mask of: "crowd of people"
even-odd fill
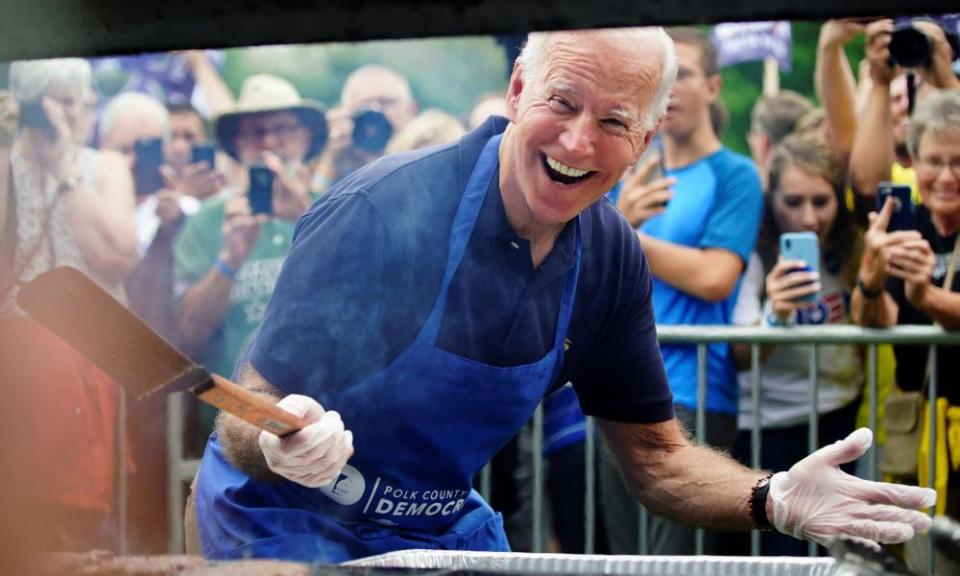
[[[3,318],[3,378],[46,414],[31,432],[46,469],[38,475],[60,521],[51,545],[55,549],[111,548],[116,540],[117,469],[130,473],[132,526],[145,549],[162,550],[154,524],[164,518],[166,417],[163,399],[130,404],[126,430],[118,429],[118,389],[109,378],[19,310],[18,284],[61,264],[82,270],[176,346],[215,373],[229,375],[314,423],[288,440],[256,434],[239,421],[196,405],[184,440],[190,453],[204,458],[187,521],[196,523],[205,555],[220,558],[254,555],[339,560],[401,547],[525,548],[530,537],[469,490],[470,477],[503,446],[515,454],[497,473],[522,494],[524,441],[511,441],[544,395],[555,549],[582,552],[583,497],[585,414],[599,417],[606,442],[597,463],[601,552],[637,553],[637,498],[653,512],[649,533],[653,554],[691,554],[695,550],[692,522],[720,529],[778,528],[763,535],[764,555],[806,555],[805,537],[823,544],[846,529],[807,518],[795,484],[826,465],[845,483],[870,440],[854,430],[864,394],[865,358],[855,345],[822,346],[818,358],[820,451],[808,458],[808,347],[763,346],[760,415],[753,412],[749,346],[712,344],[707,348],[706,444],[714,450],[687,454],[687,435],[697,433],[697,347],[655,344],[655,324],[764,326],[937,324],[951,330],[960,326],[960,279],[955,278],[960,222],[960,83],[949,38],[935,23],[917,20],[911,26],[927,40],[928,58],[918,66],[899,66],[890,52],[894,21],[828,20],[820,30],[815,85],[820,106],[790,90],[762,97],[752,110],[748,157],[722,146],[723,92],[716,49],[707,35],[690,27],[615,36],[533,35],[514,67],[505,95],[483,95],[465,120],[436,109],[420,110],[407,79],[383,65],[363,65],[345,80],[338,105],[326,110],[274,73],[249,76],[235,97],[200,51],[187,54],[191,69],[206,91],[211,116],[137,92],[114,95],[97,116],[90,64],[80,59],[14,62],[0,102],[0,310]],[[899,390],[925,390],[930,370],[926,346],[895,346],[886,369]],[[943,349],[935,365],[945,422],[960,419],[960,373]],[[960,475],[953,468],[937,476],[938,511],[960,518]],[[763,432],[759,467],[781,473],[769,480],[722,458],[721,451],[751,465],[750,432],[757,423]],[[710,466],[724,484],[694,496],[670,478],[706,473]],[[781,255],[787,233],[814,237],[815,262]],[[707,553],[750,552],[741,538],[710,531],[704,540]],[[855,75],[843,49],[857,35],[865,36],[866,57]],[[871,501],[919,509],[929,494],[903,492]],[[447,500],[417,500],[428,486],[450,488]],[[745,518],[721,495],[725,491],[753,504]],[[907,185],[907,201],[879,195],[878,187]],[[356,527],[369,512],[345,511],[362,497],[376,525]],[[921,528],[923,521],[888,511],[890,521]],[[877,541],[908,540],[875,531],[855,535]],[[944,461],[960,461],[960,445],[947,444]],[[432,470],[430,482],[413,475],[417,465]],[[565,200],[564,186],[586,192]],[[131,449],[117,462],[118,443]]]

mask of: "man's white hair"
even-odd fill
[[[9,89],[13,96],[20,101],[36,101],[44,97],[63,98],[71,97],[81,99],[85,96],[85,91],[90,89],[92,78],[91,66],[86,60],[76,58],[18,61],[11,63],[9,71]]]
[[[100,122],[100,130],[101,138],[109,138],[117,124],[126,118],[135,117],[139,119],[150,119],[169,128],[169,114],[164,105],[151,96],[138,92],[124,92],[110,99],[103,112]]]
[[[371,82],[375,82],[387,87],[389,91],[396,90],[396,94],[391,94],[402,101],[413,101],[412,92],[408,80],[402,75],[388,67],[376,64],[369,64],[357,68],[348,75],[341,90],[341,104],[353,104],[353,102],[348,102],[359,85]]]
[[[662,27],[633,27],[631,28],[614,28],[598,30],[629,50],[630,46],[651,45],[658,48],[662,59],[661,76],[650,105],[644,127],[647,130],[652,130],[661,116],[665,115],[669,102],[669,96],[676,78],[678,66],[673,42]],[[552,46],[561,36],[570,32],[531,32],[518,58],[521,68],[522,79],[525,84],[541,79]]]

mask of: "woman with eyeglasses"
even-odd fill
[[[768,165],[765,214],[755,252],[751,255],[734,311],[734,324],[786,327],[800,325],[831,325],[849,323],[848,305],[859,255],[856,227],[842,200],[845,177],[839,161],[830,147],[814,134],[793,134],[784,139],[772,152]],[[760,467],[776,470],[786,469],[808,452],[808,421],[811,398],[809,386],[810,347],[802,345],[762,346],[762,371],[760,405],[761,446]],[[821,446],[840,440],[853,431],[864,379],[861,357],[855,346],[821,346],[818,367],[819,442]],[[752,393],[750,345],[740,344],[733,347],[740,373],[739,432],[733,453],[743,462],[751,464],[750,440],[754,419]],[[819,273],[805,268],[805,262],[780,255],[780,235],[791,232],[815,232],[819,248]],[[807,543],[772,531],[762,535],[762,554],[799,556],[807,554]]]
[[[906,324],[938,324],[949,330],[960,330],[960,275],[953,275],[950,285],[944,285],[952,269],[960,265],[960,246],[957,239],[960,226],[960,90],[934,92],[919,103],[911,119],[908,147],[916,170],[919,195],[922,203],[914,209],[915,230],[888,230],[895,203],[889,199],[879,213],[870,213],[870,226],[865,235],[865,249],[852,302],[855,321],[860,325],[884,327]],[[897,345],[894,349],[896,360],[896,384],[903,391],[927,391],[929,346]],[[941,346],[937,348],[936,375],[938,396],[952,407],[950,413],[960,417],[960,364],[956,359],[957,347]],[[953,467],[938,479],[938,512],[960,517],[960,474]],[[952,458],[960,458],[960,444],[949,441]],[[938,428],[938,434],[945,438],[944,431]]]

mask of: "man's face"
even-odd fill
[[[170,137],[165,143],[164,153],[166,162],[179,172],[190,163],[193,145],[205,142],[207,138],[204,122],[197,114],[189,111],[171,113],[170,118]]]
[[[524,221],[546,226],[562,225],[601,197],[615,185],[628,167],[635,163],[653,135],[646,122],[646,116],[661,75],[657,58],[638,58],[639,49],[627,52],[607,39],[566,34],[552,46],[540,77],[532,77],[524,84],[519,66],[514,69],[507,100],[507,112],[512,124],[505,135],[501,155],[500,184],[508,212],[520,216]]]
[[[273,152],[287,162],[302,162],[307,154],[311,140],[310,130],[301,124],[297,115],[292,112],[270,112],[248,115],[240,118],[235,138],[235,145],[240,162],[246,166],[263,161],[263,152]]]
[[[682,139],[690,135],[704,122],[709,122],[709,106],[716,98],[719,92],[719,76],[707,77],[702,65],[702,52],[699,46],[689,44],[675,43],[678,66],[678,74],[670,98],[670,104],[661,126],[662,130],[669,136]]]
[[[110,133],[104,134],[101,143],[101,148],[116,151],[125,155],[132,171],[135,161],[134,144],[137,140],[146,139],[165,139],[168,134],[168,126],[159,119],[145,114],[129,114],[125,118],[121,118],[114,124]]]

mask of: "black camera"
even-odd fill
[[[889,47],[891,65],[909,68],[918,67],[926,68],[930,63],[931,59],[931,48],[930,41],[923,32],[915,28],[910,24],[902,24],[894,27]]]
[[[392,125],[383,113],[370,109],[360,111],[353,116],[354,127],[352,133],[353,146],[370,153],[380,153],[385,149],[393,133]]]

